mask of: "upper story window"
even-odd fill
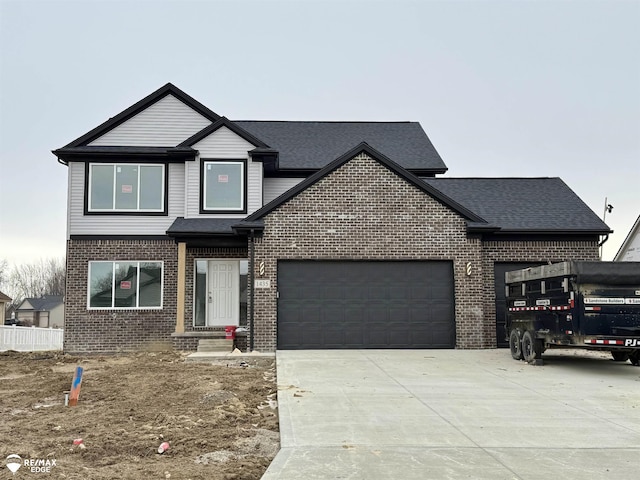
[[[137,212],[162,213],[166,212],[165,205],[165,164],[139,164],[123,163],[101,164],[90,164],[88,172],[88,202],[87,209],[88,213],[105,212],[122,212],[126,213]]]
[[[246,212],[246,196],[245,161],[240,160],[222,161],[211,161],[205,160],[202,162],[201,187],[201,209],[202,213],[228,213],[237,212],[242,213]]]

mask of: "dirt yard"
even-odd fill
[[[13,477],[6,465],[8,455],[17,454],[23,459],[55,459],[49,478],[83,479],[259,479],[279,449],[276,397],[275,364],[273,359],[251,359],[246,366],[236,359],[216,365],[185,363],[183,354],[172,352],[141,353],[132,355],[78,357],[49,352],[37,353],[2,352],[0,358],[0,478],[43,478],[42,474],[31,473],[24,465]],[[76,365],[84,368],[79,404],[74,407],[64,407],[64,391],[69,390]],[[170,447],[163,455],[156,452],[162,442],[168,442]],[[82,438],[82,445],[74,445],[74,439]]]

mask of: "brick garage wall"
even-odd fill
[[[495,285],[494,268],[495,262],[528,262],[553,263],[570,260],[599,261],[598,242],[596,238],[590,241],[485,241],[482,245],[483,269],[483,291],[485,320],[483,324],[484,331],[482,336],[486,339],[486,347],[497,347],[496,330]]]
[[[108,353],[171,346],[171,334],[175,329],[176,311],[177,259],[177,245],[170,240],[70,240],[67,243],[67,268],[65,310],[64,351],[72,353]],[[89,260],[122,261],[164,261],[163,277],[163,308],[151,310],[87,310],[88,268]]]
[[[460,216],[366,155],[360,154],[266,216],[264,238],[255,244],[256,263],[265,262],[265,279],[271,280],[271,289],[255,289],[255,349],[269,351],[276,349],[277,333],[277,260],[282,259],[403,260],[453,260],[455,288],[455,312],[458,348],[479,348],[487,345],[483,338],[482,283],[481,240],[476,237],[467,238],[465,220]],[[472,267],[471,276],[466,275],[466,266],[469,261]]]

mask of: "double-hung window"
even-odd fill
[[[202,163],[202,193],[201,198],[202,204],[201,208],[204,213],[218,212],[216,213],[246,212],[245,178],[245,161],[210,161],[204,160]]]
[[[158,261],[90,261],[89,266],[88,309],[155,309],[162,308],[163,263]]]
[[[88,172],[88,212],[123,212],[127,213],[136,212],[163,213],[165,209],[165,164],[137,164],[125,163],[101,164],[90,164]]]

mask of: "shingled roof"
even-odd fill
[[[63,303],[64,297],[61,295],[45,295],[38,298],[35,297],[25,298],[18,309],[19,310],[32,310],[22,308],[23,302],[28,302],[32,306],[34,311],[49,311]]]
[[[612,231],[560,178],[423,178],[425,182],[472,211],[493,225],[500,227],[500,233],[526,232],[547,233],[583,233],[606,234]]]
[[[279,152],[279,170],[319,170],[358,144],[364,142],[406,169],[422,175],[432,175],[446,172],[447,167],[418,122],[346,122],[282,121],[235,121],[236,124]]]
[[[173,236],[182,236],[186,237],[194,235],[200,236],[207,235],[234,234],[232,227],[243,220],[239,218],[192,218],[186,219],[183,217],[178,217],[169,228],[166,235]]]
[[[255,153],[269,153],[278,156],[279,170],[306,175],[322,168],[357,144],[365,142],[406,169],[418,175],[431,176],[446,172],[447,167],[418,122],[333,122],[311,121],[231,121],[215,113],[172,84],[168,83],[122,112],[53,153],[64,163],[70,160],[81,160],[88,155],[102,156],[118,154],[127,149],[136,154],[135,147],[97,148],[88,144],[129,120],[167,95],[172,95],[210,121],[209,125],[181,143],[179,148],[169,146],[161,148],[138,147],[137,154],[144,155],[177,156],[183,161],[195,152],[188,147],[224,125],[257,147]]]

